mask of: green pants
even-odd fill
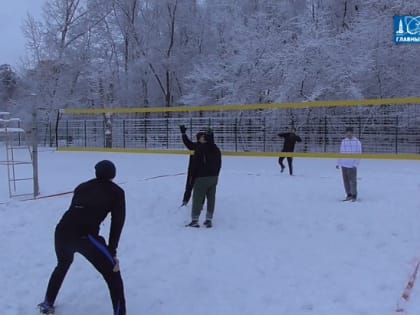
[[[213,216],[215,207],[216,188],[218,181],[218,176],[214,176],[210,177],[202,177],[196,178],[194,185],[193,192],[192,216],[192,220],[198,220],[202,209],[203,205],[204,198],[207,198],[207,210],[206,219],[212,220]]]

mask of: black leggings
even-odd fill
[[[292,175],[293,173],[293,158],[291,157],[287,157],[287,159],[289,170],[289,174]],[[279,157],[279,160],[278,161],[282,169],[286,168],[285,167],[283,163],[283,161],[285,157]]]
[[[120,272],[113,272],[116,262],[107,248],[104,238],[100,236],[93,236],[91,235],[75,238],[68,236],[57,228],[55,234],[55,249],[57,257],[57,264],[50,278],[46,294],[46,300],[53,306],[59,290],[68,271],[73,261],[74,253],[77,252],[84,256],[97,270],[102,275],[106,282],[110,293],[114,311],[114,315],[125,315],[126,313],[124,292],[123,283]]]

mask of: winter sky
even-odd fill
[[[19,65],[20,59],[25,55],[25,42],[22,30],[21,29],[23,22],[26,17],[27,13],[29,13],[39,19],[42,13],[42,7],[46,0],[14,0],[12,1],[2,1],[0,8],[0,37],[1,41],[0,58],[0,64],[10,64],[15,67]]]

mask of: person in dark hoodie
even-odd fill
[[[196,149],[192,159],[192,166],[191,173],[195,181],[193,191],[193,200],[191,216],[191,222],[186,226],[191,227],[199,227],[199,219],[203,205],[204,198],[207,198],[207,211],[204,225],[208,228],[212,227],[212,221],[215,209],[216,189],[218,182],[218,178],[221,167],[221,151],[215,143],[214,140],[214,135],[211,129],[209,129],[201,137],[199,141],[200,143]]]
[[[186,206],[190,200],[194,184],[194,180],[195,180],[192,176],[191,169],[192,171],[192,162],[193,156],[191,153],[190,155],[188,167],[187,178],[185,186],[185,190],[182,201],[182,205],[180,206]],[[199,140],[203,134],[205,133],[201,131],[196,134],[196,136],[197,142],[192,142],[186,134],[187,128],[183,125],[179,125],[182,136],[182,140],[187,149],[191,151],[195,151],[199,144]]]
[[[111,161],[105,160],[95,164],[96,178],[90,180],[79,185],[75,188],[73,197],[69,208],[64,214],[55,229],[55,250],[57,258],[57,265],[50,277],[44,301],[38,305],[41,314],[53,314],[55,301],[64,279],[73,261],[74,253],[78,252],[88,260],[104,278],[109,290],[115,315],[126,315],[126,309],[123,282],[119,269],[119,262],[117,258],[117,249],[125,218],[125,195],[124,190],[111,181],[116,175],[116,167]],[[111,222],[108,245],[103,237],[99,235],[100,225],[109,213],[111,213]]]
[[[277,135],[283,138],[284,138],[284,142],[282,152],[294,152],[296,142],[300,142],[303,140],[297,135],[296,134],[296,130],[293,126],[289,132],[284,133],[280,133]],[[287,159],[289,170],[289,174],[293,176],[293,158],[291,157],[287,157]],[[281,168],[281,172],[283,172],[285,168],[283,161],[285,157],[283,156],[279,157],[278,164],[279,162]]]

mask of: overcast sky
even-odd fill
[[[10,0],[8,1],[2,0],[0,6],[0,64],[10,64],[15,67],[19,65],[20,59],[25,53],[25,43],[21,27],[28,12],[38,19],[40,19],[42,15],[42,7],[46,0]]]

